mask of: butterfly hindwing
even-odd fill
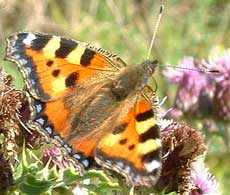
[[[135,104],[134,108],[131,108],[123,118],[119,118],[112,130],[111,128],[100,140],[96,148],[96,159],[99,163],[108,168],[116,171],[120,173],[133,185],[145,185],[147,186],[154,185],[156,182],[160,173],[161,167],[160,157],[161,145],[160,137],[159,132],[159,128],[155,119],[151,104],[143,98]]]

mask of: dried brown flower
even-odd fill
[[[20,144],[21,146],[23,142],[25,142],[25,146],[31,148],[40,148],[43,143],[47,142],[47,138],[38,131],[35,129],[31,128],[28,126],[23,125],[22,127],[21,125],[22,132],[21,130],[20,139]],[[30,111],[29,104],[27,100],[25,100],[22,104],[22,106],[20,110],[20,119],[24,125],[25,124],[26,124],[30,117]]]
[[[169,191],[167,192],[176,191],[181,194],[185,194],[190,191],[192,183],[191,178],[191,165],[196,159],[198,157],[204,154],[208,150],[205,144],[202,136],[200,132],[184,124],[173,122],[162,130],[161,133],[163,149],[163,162],[162,173],[158,183],[158,186],[164,190]]]
[[[1,137],[0,140],[1,150],[4,156],[11,161],[17,159],[17,153],[16,151],[18,147],[16,141],[16,137],[19,135],[20,129],[18,120],[19,116],[19,110],[21,106],[21,102],[22,102],[24,98],[24,94],[22,91],[16,90],[12,84],[12,77],[9,75],[5,74],[0,68],[0,133]]]
[[[0,151],[0,194],[4,194],[7,190],[13,183],[13,178],[11,169],[9,163],[4,158],[2,153]]]
[[[24,127],[29,118],[30,114],[29,106],[25,95],[24,91],[15,89],[12,83],[12,77],[0,69],[0,134],[2,138],[0,136],[0,143],[2,150],[3,154],[11,161],[17,160],[17,156],[20,151],[19,147],[21,146],[25,140],[25,145],[31,147],[37,147],[44,143],[43,137],[40,133],[33,129],[27,129],[30,127]]]

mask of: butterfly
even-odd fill
[[[89,44],[57,36],[47,34],[27,32],[20,32],[9,36],[7,40],[6,59],[16,63],[24,78],[26,85],[30,105],[31,115],[27,125],[37,129],[47,136],[58,141],[75,160],[82,172],[90,167],[92,159],[99,165],[116,172],[124,176],[128,184],[135,186],[153,186],[157,181],[161,171],[161,143],[158,123],[156,111],[158,105],[156,95],[147,84],[148,79],[154,72],[158,62],[148,60],[139,65],[129,66],[118,56],[108,51],[93,46]]]

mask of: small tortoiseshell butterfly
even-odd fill
[[[106,50],[101,49],[88,44],[57,36],[37,33],[25,32],[21,32],[10,36],[7,40],[8,45],[6,53],[6,59],[16,62],[23,75],[28,91],[31,113],[30,119],[27,125],[31,127],[36,128],[50,137],[58,140],[71,156],[75,158],[79,167],[83,170],[90,167],[90,159],[94,159],[97,163],[102,166],[117,172],[125,177],[128,183],[135,186],[139,185],[150,186],[155,184],[158,179],[161,168],[161,143],[155,110],[157,106],[156,94],[147,85],[148,78],[154,73],[157,62],[148,60],[139,65],[133,66],[126,66],[126,63],[117,56]]]

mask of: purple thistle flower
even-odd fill
[[[211,76],[205,73],[197,71],[189,70],[193,68],[195,69],[199,69],[199,64],[196,63],[194,57],[184,57],[178,66],[186,68],[187,66],[188,70],[179,71],[178,69],[171,69],[171,68],[164,72],[164,74],[170,81],[179,85],[176,97],[175,108],[187,113],[189,112],[196,113],[200,112],[203,113],[209,113],[212,108],[212,100],[214,93],[214,89],[213,80]]]
[[[208,168],[206,168],[203,162],[197,161],[193,163],[192,177],[192,181],[195,187],[191,190],[190,195],[219,195],[220,193],[218,190],[218,184],[214,176],[209,172]]]
[[[214,96],[214,112],[217,117],[222,120],[229,120],[230,118],[230,106],[229,102],[230,96],[230,50],[226,50],[225,53],[220,56],[216,57],[209,62],[211,67],[218,70],[221,74],[216,75],[215,79],[216,83],[216,88]]]
[[[230,49],[227,49],[222,55],[218,55],[209,60],[209,66],[214,69],[218,70],[221,73],[215,76],[217,83],[224,82],[228,82],[229,84],[230,76]]]
[[[57,165],[58,168],[63,169],[69,167],[73,165],[71,160],[66,157],[63,152],[59,147],[57,147],[53,146],[55,147],[51,147],[44,150],[42,158],[43,162],[46,163],[50,160],[51,160],[51,164],[53,165]]]

